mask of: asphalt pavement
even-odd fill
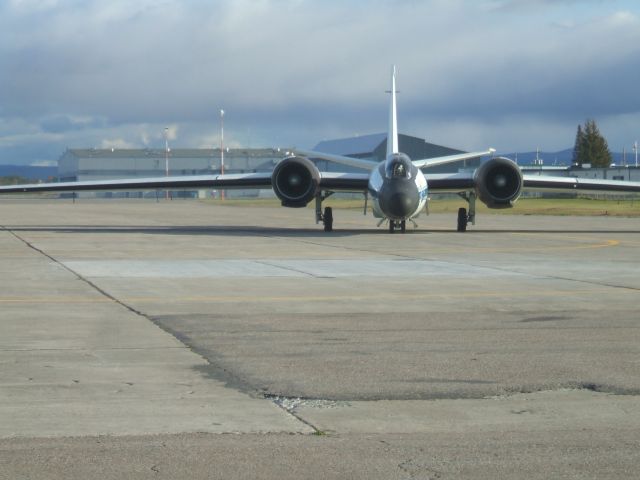
[[[335,210],[334,232],[326,233],[314,223],[312,209],[222,206],[193,201],[2,200],[0,213],[0,478],[307,478],[631,478],[640,464],[640,329],[639,220],[634,218],[483,215],[467,233],[456,233],[453,214],[420,217],[418,229],[392,235],[359,210]]]

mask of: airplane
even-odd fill
[[[397,120],[396,91],[396,67],[392,68],[386,158],[380,162],[321,152],[295,149],[275,165],[274,172],[124,179],[112,180],[50,183],[0,186],[0,194],[39,192],[74,192],[85,191],[199,189],[260,189],[271,188],[284,207],[296,208],[305,207],[315,199],[316,223],[323,223],[325,232],[333,231],[333,213],[331,207],[322,208],[322,202],[335,192],[359,192],[365,195],[365,214],[367,209],[367,198],[371,196],[373,215],[379,219],[378,227],[387,221],[390,234],[398,230],[405,233],[407,220],[417,226],[414,219],[426,208],[431,194],[456,193],[467,201],[468,208],[459,208],[457,218],[457,231],[465,232],[469,223],[475,225],[477,199],[492,209],[511,208],[524,190],[591,192],[619,194],[640,193],[640,182],[529,175],[524,175],[516,163],[505,157],[493,157],[495,149],[457,154],[426,159],[412,160],[399,150]],[[492,156],[472,172],[428,174],[429,167],[488,155]],[[320,172],[312,159],[320,159],[364,170],[368,173],[348,173]]]

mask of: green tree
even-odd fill
[[[0,185],[14,185],[30,183],[35,183],[23,177],[19,176],[3,176],[5,177],[0,177]]]
[[[604,168],[609,167],[612,162],[612,156],[606,140],[600,133],[594,119],[588,119],[585,123],[584,127],[578,126],[578,131],[576,137],[576,142],[574,148],[574,162],[580,165],[589,164],[593,167],[599,167]]]
[[[583,140],[584,134],[582,130],[582,126],[578,124],[577,131],[574,146],[572,160],[572,164],[578,164],[580,160],[580,150]]]

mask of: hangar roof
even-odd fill
[[[319,143],[315,146],[313,150],[331,154],[348,155],[372,154],[379,145],[386,140],[386,133],[373,134],[332,140],[326,140]]]
[[[370,158],[378,160],[383,160],[386,154],[386,145],[387,133],[379,133],[367,135],[323,141],[314,146],[314,150],[326,153],[350,156],[361,158]],[[413,159],[433,158],[434,157],[462,153],[463,151],[427,142],[422,138],[401,134],[399,134],[399,142],[400,150],[408,155]]]
[[[105,158],[165,157],[166,153],[165,149],[117,149],[75,148],[66,150],[63,155],[73,156],[81,158],[94,158],[98,157]],[[270,148],[231,148],[225,150],[225,157],[263,157],[280,156],[282,154],[278,151]],[[220,149],[171,148],[169,151],[171,158],[192,158],[215,157],[220,156]]]

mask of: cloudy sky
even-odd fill
[[[390,65],[398,65],[399,131],[437,143],[470,150],[493,146],[501,152],[562,149],[572,146],[577,125],[587,118],[595,118],[613,150],[629,149],[640,136],[640,4],[637,0],[190,0],[0,0],[0,163],[30,164],[56,160],[66,147],[162,147],[164,127],[169,126],[172,147],[210,147],[219,145],[220,107],[225,109],[225,141],[228,145],[313,147],[319,140],[386,131]]]

